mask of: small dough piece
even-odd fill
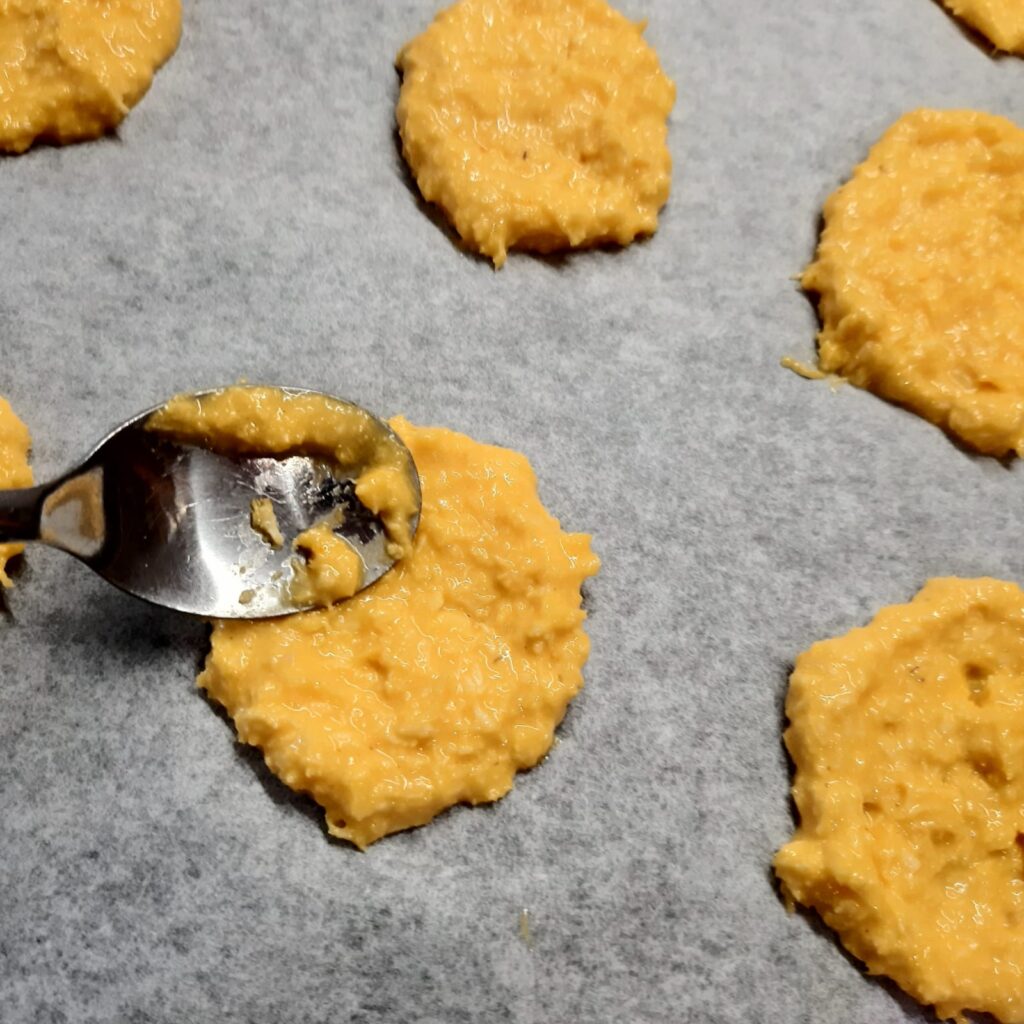
[[[658,212],[669,196],[672,160],[666,145],[667,119],[675,101],[675,86],[663,73],[654,50],[642,39],[643,23],[632,23],[601,0],[462,0],[439,14],[428,29],[402,49],[396,61],[403,80],[396,113],[405,157],[426,200],[440,205],[466,244],[502,266],[509,248],[546,252],[610,242],[624,245],[657,229]]]
[[[214,622],[211,650],[198,682],[233,718],[241,741],[261,747],[270,770],[292,789],[307,792],[324,807],[329,832],[362,848],[391,832],[426,823],[451,804],[495,801],[511,788],[516,771],[536,765],[552,745],[555,728],[580,687],[589,645],[583,626],[580,585],[599,568],[586,535],[564,533],[540,503],[532,470],[522,454],[481,444],[448,430],[420,428],[398,418],[391,424],[411,450],[420,474],[424,502],[412,553],[377,582],[343,603],[278,620]]]
[[[287,590],[295,606],[326,605],[349,597],[358,592],[363,585],[364,565],[359,553],[344,539],[336,535],[331,522],[320,522],[300,534],[292,544],[300,556],[293,560],[294,575]]]
[[[920,110],[903,116],[890,128],[853,175],[824,205],[825,224],[816,258],[802,276],[803,288],[818,293],[822,327],[818,337],[820,368],[909,408],[979,451],[997,456],[1024,451],[1024,133],[1009,120],[978,112]]]
[[[281,548],[284,544],[285,539],[280,529],[272,501],[268,498],[254,498],[250,504],[250,524],[253,530],[262,536],[264,540],[274,548]]]
[[[947,8],[966,23],[989,39],[998,49],[1024,55],[1024,4],[1019,0],[943,0]]]
[[[960,1018],[962,1011],[989,1012],[1005,1022],[1024,1022],[1024,711],[1024,593],[1016,585],[995,580],[932,579],[909,604],[884,608],[868,626],[814,645],[797,659],[788,688],[786,743],[795,765],[793,794],[801,821],[794,838],[777,853],[775,867],[787,899],[815,909],[871,973],[888,975],[920,1003],[933,1004],[940,1019]]]
[[[28,429],[16,415],[8,402],[0,397],[0,489],[30,487],[33,481],[32,473],[28,463],[28,455],[31,443]],[[25,549],[21,544],[0,544],[0,586],[7,588],[11,586],[11,581],[5,571],[6,563]]]
[[[181,0],[0,0],[0,151],[23,153],[36,139],[65,143],[98,137],[117,125],[148,90],[154,73],[173,53],[179,41],[181,22]]]

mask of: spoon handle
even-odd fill
[[[94,556],[104,545],[106,534],[106,519],[103,490],[103,468],[98,465],[85,470],[77,470],[55,481],[31,488],[0,491],[0,543],[11,541],[41,541],[84,559]]]
[[[0,542],[17,541],[30,541],[39,539],[41,517],[43,502],[50,489],[48,485],[12,490],[0,490]]]

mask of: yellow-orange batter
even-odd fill
[[[890,128],[849,181],[827,200],[825,224],[816,259],[803,274],[803,287],[820,295],[819,363],[823,371],[842,375],[853,383],[906,406],[985,453],[1024,452],[1024,132],[1008,120],[979,112],[920,110],[903,116]]]
[[[149,89],[154,71],[170,57],[179,41],[181,18],[180,0],[0,0],[0,151],[23,152],[37,139],[63,143],[96,137],[116,126]]]
[[[30,436],[27,428],[16,415],[7,401],[0,397],[0,488],[18,488],[31,486],[33,480],[28,461],[30,446]],[[5,571],[7,561],[23,551],[23,545],[9,544],[0,544],[0,587],[11,587],[11,582]]]
[[[630,22],[602,0],[462,0],[439,14],[428,29],[402,49],[396,61],[403,80],[397,110],[404,154],[425,199],[441,206],[466,244],[502,266],[510,247],[545,252],[606,242],[625,244],[656,229],[658,213],[669,196],[671,169],[666,123],[676,92],[642,35],[644,25]]]
[[[1009,52],[1024,53],[1024,4],[1019,0],[943,0],[946,6],[962,20],[987,37],[998,49]]]
[[[398,418],[392,424],[414,455],[424,502],[412,553],[374,585],[339,605],[278,620],[214,623],[211,652],[198,683],[232,715],[241,741],[261,747],[270,769],[292,789],[308,792],[325,808],[328,831],[363,848],[385,834],[427,822],[451,804],[495,801],[511,788],[516,771],[535,765],[551,747],[554,730],[581,684],[588,647],[579,587],[599,567],[586,535],[564,533],[540,503],[531,467],[521,454],[481,444],[448,430],[420,428]]]
[[[285,540],[278,523],[273,503],[270,498],[254,498],[250,504],[250,525],[272,548],[281,548],[284,544]]]
[[[801,820],[795,836],[776,856],[775,866],[787,898],[814,908],[872,973],[888,975],[922,1004],[934,1004],[941,1019],[957,1017],[965,1010],[989,1012],[1007,1023],[1024,1020],[1024,591],[998,580],[950,578],[931,580],[909,604],[884,608],[867,627],[814,645],[797,659],[788,692],[786,744],[796,768],[793,792]]]
[[[320,522],[299,534],[292,546],[302,557],[294,560],[294,575],[288,587],[288,593],[295,606],[326,605],[352,596],[363,586],[364,566],[361,557],[349,543],[335,533],[331,522]]]

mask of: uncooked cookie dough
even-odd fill
[[[888,130],[850,180],[829,198],[824,209],[825,224],[816,259],[803,274],[802,287],[820,295],[819,361],[821,368],[911,409],[981,452],[999,456],[1024,450],[1024,184],[1024,132],[1008,120],[979,112],[920,110],[903,116]]]
[[[351,545],[335,533],[331,523],[320,522],[299,534],[292,546],[303,558],[295,561],[294,576],[288,587],[288,593],[295,606],[325,605],[350,597],[363,587],[364,569],[361,557]]]
[[[211,652],[198,682],[233,718],[241,741],[261,747],[270,770],[292,789],[307,792],[325,808],[328,831],[363,848],[388,833],[425,823],[451,804],[495,801],[511,788],[516,771],[536,765],[550,748],[555,728],[580,687],[589,644],[582,626],[581,583],[599,569],[586,535],[564,533],[540,503],[532,470],[522,454],[481,444],[449,430],[417,427],[399,418],[392,423],[413,454],[421,479],[423,504],[413,552],[376,583],[342,604],[277,620],[214,623]]]
[[[1019,0],[943,0],[946,6],[958,17],[989,39],[998,49],[1008,52],[1024,53],[1024,4]]]
[[[117,125],[148,90],[154,73],[173,53],[180,37],[181,0],[0,0],[0,151],[22,153],[37,139],[60,143],[96,138]]]
[[[676,92],[642,35],[644,24],[631,22],[601,0],[462,0],[439,14],[427,31],[403,47],[396,60],[402,79],[397,115],[405,157],[425,199],[441,206],[466,244],[502,266],[509,248],[546,252],[609,242],[624,245],[656,230],[659,210],[668,200],[672,162],[666,145],[667,121]]]
[[[16,415],[7,401],[0,397],[0,489],[29,487],[33,483],[32,473],[28,463],[28,455],[30,448],[30,436],[27,428]],[[0,586],[6,588],[11,586],[11,582],[5,570],[8,560],[22,552],[24,545],[0,544]]]
[[[793,839],[776,855],[775,868],[787,899],[813,908],[872,973],[888,975],[922,1004],[933,1004],[940,1018],[949,1019],[966,1010],[991,1013],[1005,1022],[1024,1022],[1024,594],[1016,585],[991,579],[946,579],[931,580],[909,604],[884,608],[868,626],[814,645],[797,659],[788,692],[786,744],[795,765],[794,796],[801,822]]]

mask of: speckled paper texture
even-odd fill
[[[865,622],[880,605],[906,600],[932,574],[990,574],[1024,581],[1022,468],[967,455],[925,422],[854,389],[806,381],[778,367],[781,356],[812,357],[815,314],[792,280],[812,254],[821,203],[899,113],[919,105],[979,107],[1024,122],[1024,61],[993,59],[931,0],[754,3],[750,0],[634,0],[623,9],[640,18],[679,91],[670,131],[675,188],[655,238],[626,250],[541,259],[514,254],[501,272],[462,252],[415,195],[395,145],[393,54],[433,16],[432,3],[186,0],[182,46],[114,138],[0,161],[0,387],[32,429],[39,476],[63,470],[112,424],[176,391],[246,379],[325,388],[371,407],[524,450],[536,466],[542,498],[568,529],[591,531],[605,567],[586,592],[593,649],[586,680],[548,760],[493,807],[457,810],[360,853],[325,836],[317,808],[282,787],[193,688],[205,627],[125,598],[62,553],[33,549],[0,626],[0,1015],[4,1023],[473,1024],[885,1024],[932,1019],[886,984],[868,978],[808,916],[786,914],[770,878],[769,859],[792,828],[780,711],[792,657],[813,641]],[[521,909],[528,907],[532,947],[520,936]]]

